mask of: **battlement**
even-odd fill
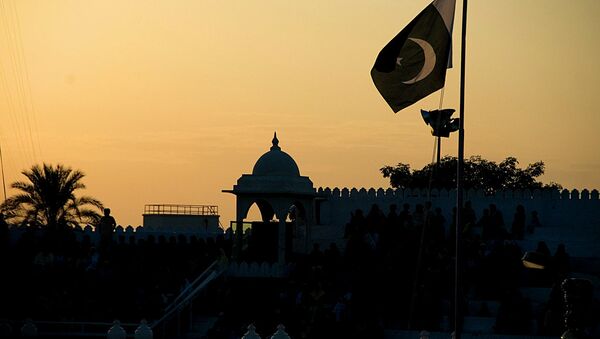
[[[317,191],[319,195],[333,199],[341,198],[360,199],[368,198],[373,199],[393,199],[416,198],[452,198],[456,196],[456,190],[444,190],[432,189],[428,195],[428,189],[395,189],[389,188],[385,189],[381,188],[341,188],[320,187]],[[492,200],[503,199],[531,199],[554,200],[578,200],[585,201],[592,200],[599,201],[600,195],[597,189],[590,190],[584,189],[580,191],[576,189],[570,190],[566,189],[562,190],[547,188],[549,189],[522,190],[518,189],[514,190],[503,190],[487,196],[483,190],[464,190],[465,198],[483,198]]]
[[[478,219],[483,215],[483,211],[492,204],[504,215],[504,228],[510,229],[515,211],[518,205],[524,206],[526,213],[526,223],[530,222],[532,211],[537,212],[539,220],[544,230],[540,233],[548,232],[564,241],[568,239],[579,239],[600,240],[600,204],[599,191],[595,189],[569,190],[548,189],[522,190],[503,190],[487,196],[483,190],[464,190],[464,201],[470,203]],[[456,190],[441,190],[433,189],[428,193],[427,189],[340,188],[321,187],[316,191],[322,199],[319,203],[319,223],[322,227],[317,226],[313,231],[314,239],[324,239],[320,242],[326,245],[330,240],[343,238],[345,226],[350,220],[353,213],[360,209],[365,214],[369,212],[374,204],[382,211],[386,215],[392,205],[396,205],[397,211],[401,209],[403,204],[408,204],[412,211],[417,204],[423,204],[427,201],[431,201],[434,208],[440,208],[446,221],[445,227],[448,228],[453,218],[453,210],[456,206]]]

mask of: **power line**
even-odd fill
[[[0,0],[0,15],[2,39],[7,51],[4,58],[0,58],[0,82],[6,95],[7,114],[12,126],[11,131],[14,137],[18,151],[14,150],[8,154],[20,153],[23,162],[37,162],[41,147],[35,114],[36,110],[32,98],[31,83],[24,51],[20,21],[16,3]]]

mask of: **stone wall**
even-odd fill
[[[524,205],[527,217],[526,224],[530,221],[532,211],[537,211],[543,228],[539,230],[539,236],[530,240],[548,240],[551,244],[563,241],[588,243],[593,240],[600,240],[600,202],[598,190],[572,190],[542,189],[533,191],[527,190],[507,190],[498,192],[494,195],[486,196],[482,190],[468,190],[464,192],[464,201],[470,201],[478,219],[483,215],[483,209],[494,203],[502,213],[506,227],[509,231],[517,205]],[[323,243],[342,238],[345,226],[350,220],[352,212],[360,208],[366,216],[374,203],[387,215],[390,205],[396,204],[398,213],[406,202],[411,205],[411,212],[417,204],[430,200],[434,208],[440,206],[446,219],[446,228],[450,223],[453,208],[456,204],[456,190],[442,190],[432,189],[429,197],[426,189],[405,190],[397,189],[333,188],[319,188],[318,192],[323,200],[320,204],[320,225],[315,226],[312,234],[315,241]]]

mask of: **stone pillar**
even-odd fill
[[[284,265],[286,261],[285,255],[286,253],[286,217],[285,212],[283,216],[279,215],[278,218],[279,218],[278,231],[278,264],[280,265]]]
[[[312,199],[306,203],[307,208],[306,211],[306,223],[305,227],[306,231],[305,232],[306,235],[305,240],[305,244],[304,253],[307,254],[311,251],[312,247],[312,228],[316,223],[316,214],[315,216],[316,208],[316,200]]]
[[[238,217],[235,224],[235,228],[233,231],[233,252],[232,254],[233,260],[239,260],[241,255],[241,251],[243,243],[243,219],[239,219],[239,217]]]

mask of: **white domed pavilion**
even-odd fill
[[[239,253],[242,239],[242,226],[252,205],[256,203],[260,211],[263,222],[268,222],[275,218],[279,221],[277,233],[278,241],[277,259],[280,264],[285,263],[286,247],[290,234],[286,234],[286,219],[290,216],[291,223],[293,251],[306,253],[310,240],[310,226],[314,224],[315,216],[315,198],[317,194],[312,182],[308,177],[300,175],[300,171],[296,162],[290,155],[282,151],[275,132],[270,150],[262,155],[254,165],[252,174],[243,174],[231,190],[222,190],[236,195],[236,220],[234,253]]]

